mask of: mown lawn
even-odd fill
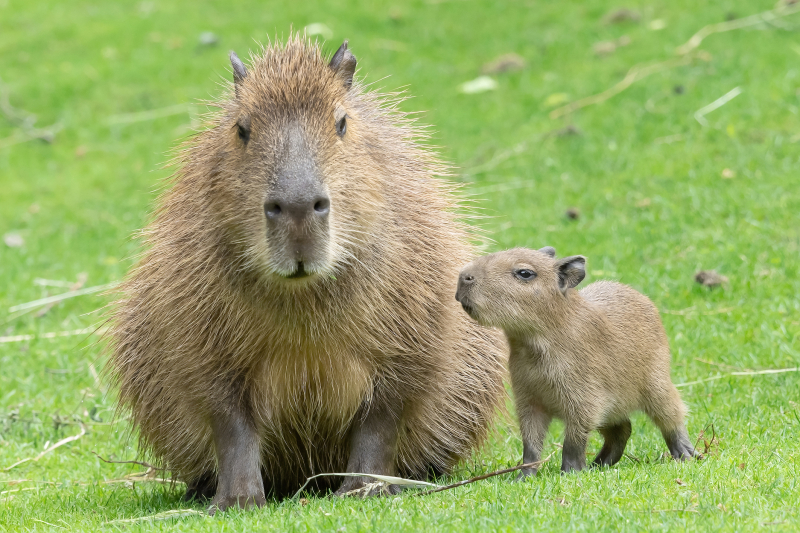
[[[773,9],[774,0],[581,2],[479,0],[375,1],[356,6],[337,1],[273,2],[31,2],[0,0],[0,80],[12,106],[37,115],[36,127],[59,126],[54,142],[25,141],[6,113],[0,116],[0,407],[0,530],[320,530],[451,531],[474,530],[749,530],[792,531],[800,528],[800,373],[732,374],[799,367],[800,141],[800,13],[709,36],[689,54],[675,52],[701,27]],[[128,464],[106,464],[94,455],[135,460],[136,450],[125,419],[112,423],[114,396],[96,376],[103,364],[96,338],[88,334],[48,338],[43,334],[78,330],[98,324],[106,298],[95,294],[71,298],[48,308],[8,312],[13,306],[78,287],[96,287],[122,278],[138,250],[130,235],[145,224],[171,147],[189,134],[199,106],[185,105],[219,95],[221,81],[230,77],[226,51],[236,49],[242,57],[259,43],[318,22],[331,29],[325,48],[330,53],[347,37],[359,61],[361,76],[390,91],[404,86],[413,97],[402,106],[433,126],[435,144],[460,169],[458,178],[487,216],[477,221],[494,241],[490,248],[555,245],[561,255],[584,254],[589,258],[589,280],[612,277],[647,293],[662,311],[673,350],[673,381],[688,384],[681,389],[691,411],[688,430],[709,453],[704,461],[679,464],[662,458],[666,449],[652,424],[636,417],[627,456],[614,468],[561,477],[558,451],[536,479],[516,485],[505,475],[436,495],[363,501],[319,499],[275,502],[256,512],[233,512],[209,518],[195,513],[166,519],[158,513],[190,507],[181,502],[182,485],[118,481],[143,468]],[[516,464],[522,453],[515,422],[500,422],[491,443],[454,474],[453,481]],[[674,60],[605,101],[553,120],[548,114],[559,106],[603,91],[623,79],[630,66]],[[524,69],[494,75],[496,90],[463,95],[459,85],[480,76],[482,65],[507,52],[524,57]],[[713,291],[694,283],[693,276],[700,269],[717,269],[729,281]],[[694,113],[738,87],[741,94],[697,120]],[[31,461],[6,468],[86,429],[86,434]],[[562,426],[554,424],[545,452],[557,451]],[[596,53],[600,42],[623,44],[605,55]],[[565,216],[568,207],[580,211],[577,220]]]

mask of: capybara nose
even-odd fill
[[[471,285],[475,283],[475,277],[471,273],[466,271],[462,271],[459,276],[458,285],[456,295],[456,300],[461,301],[464,297],[466,292]]]
[[[290,218],[299,223],[307,219],[325,220],[330,212],[330,199],[324,195],[320,195],[310,198],[306,197],[296,198],[271,198],[266,201],[264,205],[265,214],[268,220],[277,221],[283,218]]]

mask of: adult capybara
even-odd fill
[[[248,68],[232,53],[234,85],[207,129],[195,135],[177,155],[179,168],[144,234],[146,252],[123,284],[112,318],[109,371],[119,388],[120,407],[131,411],[142,449],[188,485],[187,496],[213,496],[212,510],[263,504],[266,495],[283,496],[298,488],[310,475],[327,472],[357,472],[421,478],[448,471],[482,442],[502,400],[505,351],[503,337],[468,320],[452,297],[460,266],[474,256],[471,230],[459,220],[453,187],[440,177],[448,170],[420,140],[424,137],[391,99],[366,90],[354,77],[356,60],[345,42],[328,62],[317,45],[294,35],[286,43],[267,46]],[[364,486],[371,478],[322,478],[319,489],[339,482],[338,495]]]
[[[684,424],[686,409],[670,377],[670,353],[668,341],[656,307],[647,297],[628,286],[617,282],[597,281],[578,291],[573,289],[585,278],[585,257],[577,256],[555,259],[555,248],[547,247],[538,250],[518,248],[481,257],[464,267],[460,275],[456,297],[467,313],[480,324],[503,328],[509,343],[511,380],[521,427],[524,464],[538,462],[551,418],[556,417],[565,421],[562,472],[585,469],[587,438],[592,430],[599,429],[605,443],[593,463],[602,466],[613,465],[621,459],[631,432],[630,413],[643,410],[660,429],[672,456],[681,459],[697,456]],[[535,474],[537,469],[533,467],[522,470],[521,478]]]

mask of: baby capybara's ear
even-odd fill
[[[542,248],[538,250],[538,251],[547,255],[551,257],[551,258],[555,258],[556,254],[556,251],[554,247],[550,246],[546,246]]]
[[[564,293],[570,288],[577,286],[585,277],[586,273],[585,268],[586,258],[582,255],[566,257],[556,262],[556,269],[558,276],[559,289]]]

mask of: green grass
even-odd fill
[[[279,2],[56,2],[0,0],[0,73],[13,105],[39,115],[37,125],[62,124],[53,144],[34,141],[0,149],[0,234],[19,232],[26,244],[15,249],[0,242],[0,336],[39,334],[95,325],[105,298],[91,295],[67,300],[42,315],[7,316],[8,307],[65,290],[35,285],[34,278],[73,281],[83,272],[90,287],[122,278],[138,249],[130,235],[145,224],[169,149],[189,134],[190,116],[184,113],[124,125],[111,118],[217,96],[221,78],[228,78],[227,49],[245,53],[270,37],[319,21],[333,29],[328,52],[348,37],[364,76],[390,91],[403,86],[415,97],[402,105],[407,110],[426,110],[421,120],[434,126],[434,141],[462,171],[460,178],[488,216],[479,222],[495,240],[494,248],[554,245],[562,255],[582,253],[589,258],[589,279],[616,278],[648,294],[662,310],[673,351],[673,377],[677,384],[736,371],[799,366],[800,130],[800,33],[800,13],[776,24],[711,35],[700,45],[706,59],[656,73],[609,100],[561,120],[549,120],[548,97],[564,92],[570,101],[605,90],[638,62],[666,60],[701,26],[773,8],[773,0],[627,2],[641,14],[641,21],[605,25],[602,17],[620,5],[596,0],[566,2],[458,1],[370,2],[356,7],[333,1]],[[0,343],[0,470],[87,426],[86,436],[0,475],[0,531],[121,528],[129,530],[387,530],[692,530],[751,530],[768,523],[770,532],[800,528],[800,373],[728,377],[683,388],[692,436],[713,423],[717,437],[706,460],[681,465],[661,458],[665,448],[653,425],[636,417],[628,457],[611,469],[561,477],[559,452],[530,483],[512,485],[506,475],[429,497],[271,503],[259,511],[113,525],[107,522],[183,508],[181,485],[103,483],[140,470],[137,466],[104,464],[92,452],[124,460],[137,457],[125,420],[112,425],[113,398],[92,375],[103,364],[93,338],[71,337]],[[459,479],[516,464],[522,448],[514,422],[500,423],[493,441],[452,476]],[[459,94],[457,86],[478,76],[483,63],[512,51],[528,61],[525,70],[496,76],[498,90],[474,95]],[[695,271],[714,268],[731,279],[725,288],[710,291],[693,283]],[[742,94],[708,116],[704,127],[692,115],[736,86]],[[628,35],[632,43],[601,59],[592,52],[593,43]],[[221,40],[217,47],[200,47],[198,36],[212,30]],[[574,136],[544,135],[570,123],[582,133]],[[554,451],[563,428],[555,424],[545,451]],[[0,117],[0,140],[15,129]],[[563,212],[574,205],[582,215],[569,221]],[[660,32],[649,29],[655,18],[667,23]],[[496,157],[517,145],[524,148],[509,157]]]

